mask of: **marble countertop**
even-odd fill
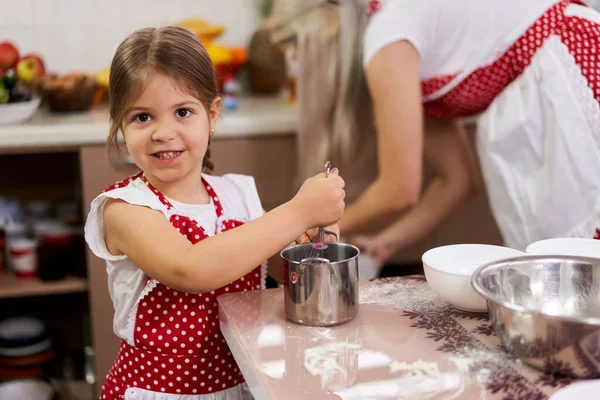
[[[102,145],[106,143],[109,124],[108,106],[104,104],[96,107],[87,112],[69,113],[62,114],[50,112],[46,109],[40,108],[34,116],[27,122],[14,125],[0,126],[0,150],[34,147],[77,147],[87,145]],[[279,97],[242,97],[238,109],[231,111],[224,110],[221,115],[217,127],[214,140],[233,138],[275,135],[287,135],[294,134],[296,127],[296,116],[295,107]]]
[[[227,294],[218,298],[221,330],[256,400],[275,399],[341,399],[345,400],[386,399],[485,399],[489,400],[515,398],[546,399],[560,389],[573,383],[572,379],[544,374],[520,363],[503,350],[486,314],[474,314],[456,310],[434,296],[423,277],[403,277],[361,282],[360,311],[354,320],[339,326],[323,328],[301,326],[285,319],[283,289],[275,289]]]

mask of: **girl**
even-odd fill
[[[250,397],[243,378],[219,329],[217,297],[225,293],[262,289],[265,282],[266,260],[314,227],[335,224],[342,214],[344,206],[344,183],[335,170],[327,177],[318,175],[307,180],[293,199],[268,213],[263,212],[253,178],[240,175],[213,176],[206,174],[213,169],[209,147],[221,104],[210,58],[198,38],[183,28],[142,29],[133,33],[120,44],[113,59],[110,72],[110,143],[116,145],[118,132],[122,131],[128,152],[142,172],[111,186],[93,201],[85,227],[86,240],[95,255],[106,259],[110,292],[115,308],[114,329],[123,342],[102,388],[102,399],[236,399]]]
[[[326,156],[317,146],[331,151],[357,142],[376,126],[379,175],[352,205],[346,208],[339,227],[348,235],[363,233],[381,218],[407,211],[395,223],[374,236],[354,239],[355,243],[367,248],[382,259],[428,235],[477,190],[478,174],[473,152],[459,121],[464,116],[478,117],[477,151],[493,214],[507,246],[523,250],[531,242],[550,237],[594,237],[600,218],[600,96],[600,14],[579,0],[374,0],[368,5],[362,0],[340,0],[337,9],[340,30],[334,53],[329,46],[321,51],[324,58],[335,54],[340,60],[336,79],[338,91],[330,109],[309,108],[315,98],[325,98],[327,85],[309,85],[318,79],[309,69],[320,69],[315,43],[306,31],[308,23],[295,23],[294,29],[299,30],[299,55],[312,54],[299,79],[299,109],[313,111],[315,115],[301,113],[301,120],[321,121],[323,116],[333,123],[326,129],[306,129],[299,132],[307,165],[318,164],[310,161],[311,154]],[[421,197],[423,152],[437,174]],[[424,127],[424,116],[433,119],[432,127]],[[368,124],[371,104],[375,123]],[[302,90],[308,85],[314,90],[303,96]],[[331,4],[325,0],[312,0],[312,4]]]

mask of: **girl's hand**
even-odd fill
[[[338,241],[339,236],[340,232],[338,224],[334,224],[324,228],[324,242],[333,242]],[[319,240],[318,235],[318,228],[314,228],[305,232],[303,235],[296,239],[295,243],[300,244],[313,242],[317,242]]]
[[[329,173],[327,178],[323,172],[306,180],[298,192],[290,202],[304,220],[307,227],[324,226],[328,226],[337,223],[342,217],[345,205],[344,201],[345,197],[345,193],[344,189],[345,183],[343,179],[338,175],[338,170],[334,168]]]
[[[372,256],[381,262],[385,262],[394,255],[397,249],[397,244],[394,242],[390,242],[377,237],[378,236],[355,236],[350,238],[349,242],[355,245],[362,251]]]

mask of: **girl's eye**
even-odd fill
[[[184,118],[190,115],[192,111],[186,108],[181,108],[177,110],[177,115],[182,118]]]
[[[146,113],[142,113],[135,115],[133,119],[134,122],[144,123],[150,120],[150,115]]]

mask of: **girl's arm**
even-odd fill
[[[409,246],[420,240],[429,234],[477,191],[479,179],[475,157],[465,131],[459,122],[443,123],[438,122],[428,128],[425,137],[425,153],[436,174],[435,178],[428,186],[420,202],[391,225],[373,237],[358,237],[351,240],[357,245],[366,250],[382,261],[387,260],[398,250]]]
[[[125,254],[149,276],[172,288],[189,292],[204,292],[217,289],[239,278],[282,249],[311,227],[335,223],[343,213],[345,192],[343,180],[334,172],[330,172],[328,179],[322,173],[307,180],[293,199],[259,218],[234,229],[208,238],[193,245],[175,229],[160,212],[144,207],[134,206],[120,200],[108,201],[104,208],[105,238],[109,251],[113,254]]]
[[[386,217],[415,204],[419,199],[422,182],[423,138],[423,119],[419,75],[418,71],[419,59],[416,49],[407,41],[399,41],[386,46],[376,53],[366,69],[366,77],[373,102],[377,133],[378,159],[378,177],[359,197],[355,202],[347,207],[340,222],[340,229],[346,235],[359,232],[372,226]]]

